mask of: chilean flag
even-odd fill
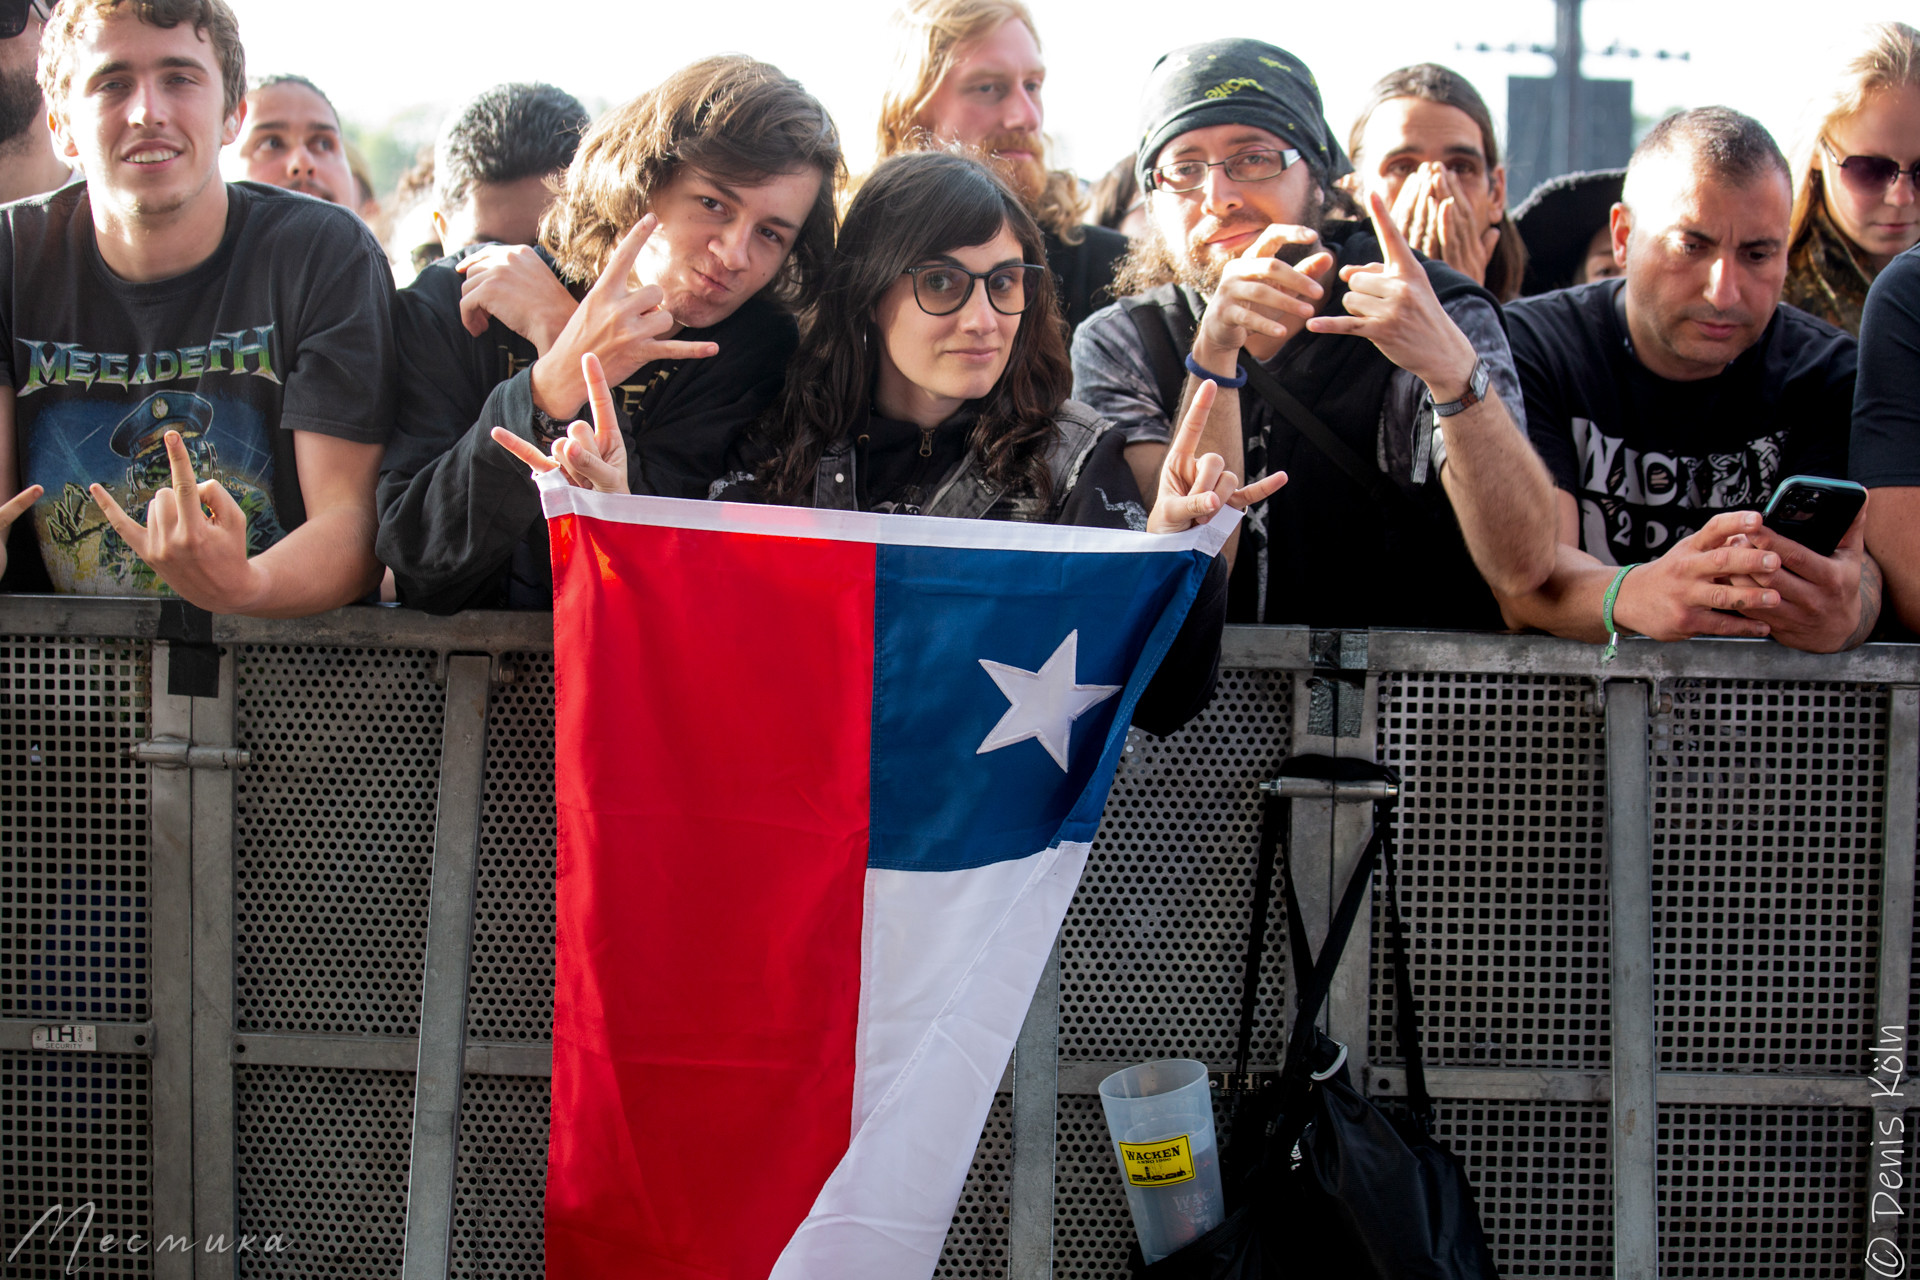
[[[932,1275],[986,1115],[1043,966],[1085,864],[1135,702],[1176,634],[1232,516],[1180,536],[603,495],[544,481],[554,567],[558,824],[556,998],[545,1248],[549,1278],[904,1280]]]

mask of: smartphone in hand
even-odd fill
[[[1763,513],[1763,520],[1767,528],[1804,546],[1823,557],[1830,557],[1865,503],[1866,489],[1854,482],[1798,474],[1781,480]]]

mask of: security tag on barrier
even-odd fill
[[[31,1047],[35,1050],[74,1052],[97,1052],[96,1026],[80,1024],[68,1024],[54,1026],[37,1026],[32,1030]]]

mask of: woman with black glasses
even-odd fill
[[[1801,154],[1790,241],[1790,264],[1784,300],[1858,336],[1867,292],[1878,273],[1897,255],[1920,242],[1920,31],[1904,23],[1886,22],[1868,28],[1868,46],[1846,64],[1844,80]]]
[[[1171,532],[1205,521],[1227,501],[1241,506],[1278,488],[1282,476],[1241,491],[1216,456],[1195,457],[1200,419],[1156,495],[1141,495],[1123,456],[1124,443],[1091,409],[1070,400],[1071,376],[1057,298],[1046,269],[1041,234],[1012,191],[986,166],[960,155],[931,151],[894,157],[873,170],[848,212],[824,288],[761,441],[754,488],[767,501],[854,510],[1061,523]]]

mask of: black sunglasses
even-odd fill
[[[26,28],[29,15],[38,16],[43,24],[50,20],[53,9],[59,0],[0,0],[0,39],[9,39],[19,36]]]
[[[1910,177],[1920,192],[1920,161],[1904,168],[1895,161],[1884,156],[1854,155],[1841,158],[1831,145],[1823,140],[1822,145],[1838,164],[1839,175],[1843,183],[1856,194],[1863,197],[1882,198],[1903,174]]]
[[[916,303],[926,314],[945,317],[959,311],[971,297],[976,282],[985,281],[988,300],[995,311],[1008,315],[1021,315],[1044,285],[1047,269],[1043,264],[1006,265],[986,272],[974,273],[955,265],[926,265],[906,268],[903,273],[912,278]]]

